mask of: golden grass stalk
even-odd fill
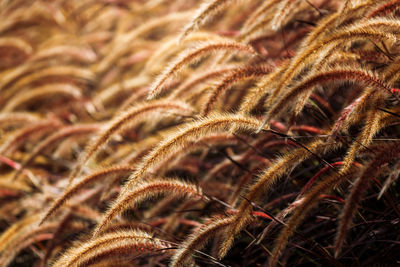
[[[292,87],[275,102],[270,108],[264,118],[264,123],[268,123],[273,117],[278,116],[285,110],[284,108],[294,101],[296,100],[296,96],[307,91],[312,88],[316,85],[321,85],[327,83],[341,81],[352,81],[355,83],[359,83],[368,86],[372,86],[378,88],[383,91],[391,93],[389,86],[378,77],[363,70],[345,69],[334,69],[331,70],[319,72]]]
[[[31,44],[30,46],[27,42],[20,38],[16,37],[1,37],[0,40],[0,47],[12,47],[17,49],[18,50],[19,50],[28,56],[32,53],[33,50]]]
[[[398,0],[394,0],[383,3],[376,8],[369,14],[368,14],[367,18],[372,18],[382,16],[386,16],[391,13],[395,11],[400,5],[400,1]]]
[[[232,2],[234,1],[230,0],[208,0],[203,2],[201,6],[196,10],[196,14],[194,15],[192,21],[187,24],[186,25],[180,37],[181,42],[188,34],[197,29],[200,25],[204,23],[223,8]]]
[[[303,67],[310,63],[309,59],[319,51],[325,48],[329,45],[338,46],[345,42],[355,41],[361,39],[371,39],[383,41],[389,41],[395,44],[396,36],[390,32],[385,32],[375,29],[385,25],[398,24],[398,22],[391,21],[384,19],[385,20],[368,21],[368,23],[363,23],[347,26],[332,34],[316,43],[307,47],[303,52],[298,54],[295,58],[293,58],[291,63],[285,71],[280,80],[281,81],[272,93],[267,102],[267,106],[274,102],[281,93],[290,83]],[[396,27],[390,27],[394,30]]]
[[[88,242],[80,242],[70,249],[51,266],[61,266],[65,267],[78,266],[85,266],[93,264],[114,256],[123,257],[127,257],[135,251],[140,254],[146,252],[162,249],[168,247],[166,244],[153,237],[149,234],[145,232],[137,230],[126,230],[106,234],[97,238],[89,240]]]
[[[345,172],[351,165],[354,161],[355,158],[361,149],[368,146],[372,141],[373,137],[386,125],[382,123],[383,113],[373,108],[373,109],[369,110],[366,116],[366,121],[364,126],[361,132],[348,150],[344,159],[344,163],[340,171],[341,172]],[[382,101],[378,101],[379,104]]]
[[[141,202],[147,199],[157,196],[161,194],[170,194],[175,197],[184,196],[202,196],[201,191],[194,185],[188,183],[182,182],[176,179],[170,178],[166,178],[162,180],[160,179],[153,179],[147,182],[139,182],[135,184],[135,189],[132,190],[125,194],[120,195],[117,200],[105,214],[103,218],[97,226],[94,231],[93,236],[98,236],[105,227],[110,224],[114,217],[122,212],[129,207],[133,207],[137,205]]]
[[[85,135],[90,134],[100,129],[100,124],[89,124],[87,125],[78,125],[68,126],[63,128],[57,132],[49,136],[39,143],[33,150],[21,165],[20,169],[16,172],[14,176],[14,181],[18,177],[29,164],[41,153],[46,149],[50,148],[54,143],[58,142],[64,138],[69,137],[75,135]]]
[[[136,170],[130,176],[128,181],[124,187],[121,195],[123,195],[131,190],[133,185],[146,175],[150,170],[154,166],[164,158],[173,153],[178,149],[183,149],[190,141],[198,139],[205,135],[219,131],[226,131],[232,127],[239,130],[245,130],[249,131],[254,130],[260,127],[260,122],[256,119],[240,115],[232,114],[220,114],[216,113],[210,115],[206,118],[186,124],[185,128],[179,131],[173,133],[165,139],[141,161],[138,165]]]
[[[0,262],[0,266],[3,267],[9,266],[12,261],[19,252],[24,249],[30,246],[36,242],[40,242],[46,240],[52,239],[55,236],[51,233],[56,229],[57,225],[56,223],[50,223],[40,226],[42,227],[25,227],[25,229],[18,229],[20,230],[12,240],[7,245],[4,250],[1,251]]]
[[[37,71],[27,75],[20,79],[10,86],[4,88],[6,97],[13,96],[16,92],[24,87],[34,83],[40,80],[45,80],[49,77],[65,77],[70,79],[73,81],[79,81],[92,82],[94,79],[94,73],[86,68],[74,66],[62,65],[60,66],[54,66],[42,69],[37,70]],[[2,89],[0,86],[0,92]]]
[[[272,11],[270,10],[273,10],[273,7],[277,5],[280,1],[278,0],[272,0],[268,1],[264,1],[254,12],[253,11],[247,20],[245,22],[242,28],[242,32],[243,32],[249,28],[253,24],[258,22],[260,18],[264,18],[266,16],[261,16]]]
[[[220,96],[233,84],[239,81],[256,77],[261,77],[267,74],[271,71],[271,67],[265,66],[250,66],[236,69],[232,74],[228,75],[214,88],[210,91],[208,98],[203,107],[202,116],[206,116],[212,111],[215,104]]]
[[[246,225],[251,220],[252,203],[257,203],[261,196],[265,194],[271,187],[275,183],[293,168],[305,160],[313,156],[313,154],[305,152],[303,148],[298,148],[272,163],[269,167],[258,176],[256,181],[249,189],[245,196],[245,198],[240,204],[238,208],[238,213],[234,216],[234,220],[232,224],[228,229],[226,234],[226,238],[219,253],[220,258],[224,257],[233,244],[234,238]],[[333,148],[331,144],[327,144],[320,140],[316,140],[308,145],[305,146],[316,155],[327,147]]]
[[[241,114],[247,115],[251,113],[252,109],[260,103],[261,99],[269,93],[269,89],[273,87],[280,75],[282,75],[282,71],[288,66],[289,62],[287,61],[272,72],[267,75],[259,81],[256,85],[249,89],[247,94],[243,100],[240,106],[239,110]]]
[[[29,123],[37,122],[40,118],[39,116],[33,113],[29,112],[2,112],[0,115],[0,127],[4,129],[5,128],[13,125],[24,124],[31,124]]]
[[[21,128],[3,143],[0,148],[0,154],[7,155],[11,153],[27,140],[30,136],[37,135],[44,135],[53,130],[61,127],[61,123],[58,120],[50,119],[48,120],[43,120],[28,126]]]
[[[78,175],[81,169],[98,150],[110,139],[113,134],[117,133],[136,122],[147,119],[149,115],[156,115],[160,117],[169,116],[175,113],[186,115],[191,114],[192,110],[186,103],[180,101],[158,100],[157,101],[145,102],[143,104],[134,106],[115,118],[109,123],[105,127],[93,141],[85,150],[79,164],[71,175],[71,182],[75,175]]]
[[[78,99],[82,97],[81,89],[79,87],[69,84],[65,84],[59,83],[61,84],[52,84],[48,85],[40,86],[36,88],[32,88],[29,92],[25,92],[22,94],[18,94],[9,101],[7,103],[4,107],[2,111],[5,112],[11,112],[18,108],[31,102],[36,102],[44,98],[48,98],[48,99],[60,97]]]
[[[86,186],[100,180],[107,176],[111,174],[124,174],[134,170],[134,168],[130,166],[126,166],[122,165],[123,166],[114,166],[103,169],[90,174],[82,178],[78,181],[65,190],[63,194],[56,200],[53,203],[42,218],[40,224],[44,222],[53,214],[67,201],[71,198],[82,189]]]
[[[284,21],[290,13],[294,11],[295,7],[300,3],[300,0],[283,0],[278,6],[274,16],[271,22],[271,26],[272,30],[276,31],[280,29],[283,25]]]
[[[326,178],[321,182],[317,185],[312,188],[304,197],[299,205],[295,209],[276,240],[274,248],[272,252],[272,256],[269,264],[271,267],[275,267],[277,265],[279,258],[287,244],[289,239],[293,234],[297,227],[305,217],[308,211],[318,204],[318,200],[320,195],[330,190],[335,186],[343,182],[351,177],[356,173],[357,169],[353,168],[344,173],[340,174],[336,172]]]
[[[173,99],[179,99],[183,97],[188,94],[195,89],[195,87],[209,80],[215,79],[225,75],[236,69],[236,67],[232,67],[230,68],[223,68],[215,70],[208,71],[199,75],[197,75],[183,83],[171,93],[168,97],[168,98]]]
[[[67,57],[72,59],[80,63],[87,64],[94,63],[98,58],[97,54],[93,50],[88,47],[82,47],[71,45],[66,45],[63,44],[59,45],[53,46],[40,50],[29,60],[34,61],[45,60],[50,58],[59,57]]]
[[[207,241],[214,237],[232,223],[232,217],[224,217],[220,218],[218,217],[208,224],[199,228],[200,229],[194,229],[193,233],[183,242],[181,246],[174,254],[172,258],[171,267],[176,267],[188,265],[192,261],[190,256],[206,245]]]
[[[155,80],[151,87],[148,99],[152,99],[159,95],[162,91],[162,85],[166,82],[168,78],[175,74],[186,65],[199,59],[203,56],[209,53],[215,52],[220,50],[225,51],[231,51],[244,52],[250,54],[256,54],[252,47],[244,44],[241,44],[237,42],[232,41],[230,42],[206,42],[197,46],[196,48],[190,49],[182,53],[167,67],[164,70]]]

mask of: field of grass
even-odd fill
[[[0,0],[0,266],[69,266],[271,266],[400,266],[400,187],[397,181],[400,171],[400,0],[51,0]]]

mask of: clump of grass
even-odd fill
[[[329,265],[333,266],[372,265],[395,265],[399,241],[399,113],[400,71],[399,51],[400,1],[343,0],[227,1],[216,0],[198,1],[90,1],[0,0],[0,242],[0,266],[200,266],[268,266]]]

